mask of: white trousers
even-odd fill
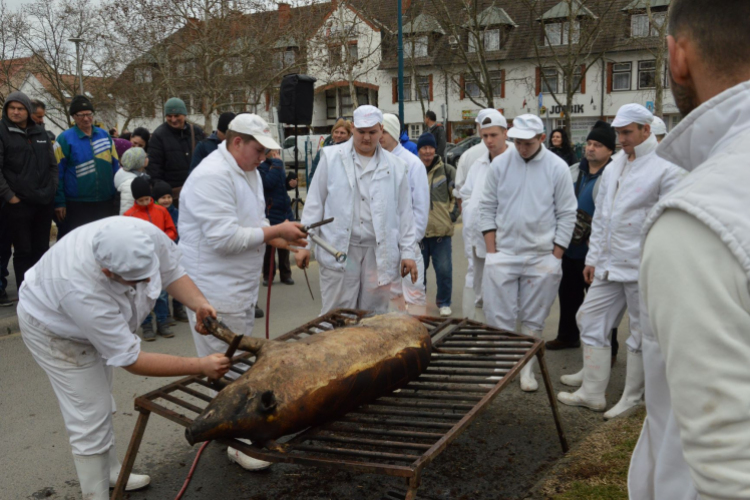
[[[497,252],[486,254],[482,285],[484,314],[489,325],[511,331],[515,331],[518,320],[524,326],[535,332],[541,332],[557,294],[562,275],[562,262],[551,253],[542,256],[534,255],[510,255]]]
[[[384,313],[388,311],[391,294],[391,284],[380,286],[378,284],[377,265],[374,247],[366,247],[350,245],[348,249],[346,265],[344,272],[319,267],[322,304],[321,315],[338,308],[360,309],[380,313]]]
[[[195,330],[196,320],[196,315],[192,310],[186,309],[190,327],[196,348],[197,356],[202,357],[215,353],[225,353],[228,348],[228,344],[212,335],[201,335]],[[250,309],[239,313],[232,313],[218,312],[218,318],[231,330],[235,333],[248,336],[252,336],[255,318],[255,310],[254,306]],[[244,351],[238,351],[236,355],[240,354]]]
[[[17,312],[23,341],[40,367],[46,372],[58,401],[68,435],[73,455],[95,455],[106,453],[114,444],[114,433],[112,414],[116,409],[112,394],[113,368],[109,366],[92,345],[56,336],[30,315],[19,304]]]
[[[485,262],[485,258],[477,257],[475,247],[472,250],[472,257],[469,259],[473,264],[474,275],[473,280],[473,288],[475,295],[477,301],[484,296],[482,294],[482,289],[484,274]]]
[[[464,247],[464,253],[468,260],[465,282],[465,288],[474,288],[474,278],[476,274],[474,269],[474,265],[472,257],[473,255],[473,247],[471,243],[469,232],[466,224],[464,222],[462,232]],[[478,299],[481,296],[477,296]]]
[[[581,334],[581,340],[587,345],[595,347],[611,347],[610,331],[617,325],[621,318],[621,313],[626,306],[629,315],[630,327],[630,336],[626,343],[628,349],[634,352],[641,352],[640,310],[638,282],[616,282],[595,278],[586,295],[585,299],[576,316],[577,321]]]
[[[391,286],[391,310],[408,311],[413,314],[422,315],[426,314],[426,291],[424,283],[424,261],[421,251],[417,245],[415,248],[415,261],[417,266],[418,276],[416,283],[412,283],[410,274],[393,282]]]

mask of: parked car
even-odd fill
[[[445,159],[448,164],[455,166],[457,166],[460,156],[466,151],[481,141],[481,137],[475,135],[467,138],[461,141],[457,144],[451,150],[446,153],[446,157]]]
[[[305,160],[306,142],[310,141],[310,152],[311,156],[309,160],[311,163],[320,148],[327,135],[323,134],[311,134],[313,135],[293,136],[289,136],[285,138],[282,144],[282,158],[286,166],[293,166],[295,162],[295,154],[294,150],[295,136],[297,140],[298,154],[300,168],[304,169]]]

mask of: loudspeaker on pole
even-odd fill
[[[314,99],[314,85],[316,78],[307,75],[295,74],[290,74],[283,77],[280,87],[280,93],[278,118],[280,123],[291,125],[310,125],[312,122]]]

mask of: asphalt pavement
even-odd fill
[[[522,498],[562,454],[541,379],[538,393],[524,394],[514,381],[467,430],[425,469],[419,499],[489,499]],[[44,372],[36,365],[18,333],[0,336],[0,434],[4,450],[0,455],[0,500],[39,499],[79,499],[80,492],[63,422],[55,397]],[[280,464],[260,473],[247,472],[227,460],[225,448],[212,443],[205,451],[184,499],[381,499],[389,489],[405,486],[398,478]],[[131,500],[173,499],[184,481],[198,447],[190,447],[184,438],[183,428],[158,416],[151,416],[134,470],[152,475],[151,487],[128,495]],[[316,317],[320,311],[320,295],[317,263],[313,263],[308,273],[316,301],[311,300],[302,271],[293,266],[294,286],[279,284],[278,276],[271,289],[270,338],[276,337]],[[138,415],[133,409],[133,398],[167,384],[170,379],[134,376],[118,368],[114,381],[114,396],[118,410],[114,418],[118,454],[123,457]],[[571,446],[603,422],[601,414],[560,405],[563,422]],[[188,324],[177,324],[175,337],[142,344],[143,350],[187,356],[196,355]],[[581,365],[581,350],[547,352],[547,361],[556,390],[564,390],[558,376],[578,370]],[[459,224],[453,242],[453,316],[460,316],[466,263],[462,248]],[[607,392],[610,406],[618,400],[624,384],[625,352],[621,352]],[[427,270],[429,314],[437,315],[434,270]],[[544,338],[555,338],[559,310],[556,303],[545,327]],[[265,319],[256,321],[255,335],[265,335]],[[626,320],[619,330],[622,346],[628,332]],[[262,307],[268,313],[266,303],[267,288],[261,287]]]

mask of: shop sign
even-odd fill
[[[551,114],[556,115],[560,115],[566,110],[567,106],[554,105],[556,106],[551,106],[548,110]],[[580,114],[584,113],[584,107],[583,103],[578,105],[573,105],[571,108],[571,114]]]

